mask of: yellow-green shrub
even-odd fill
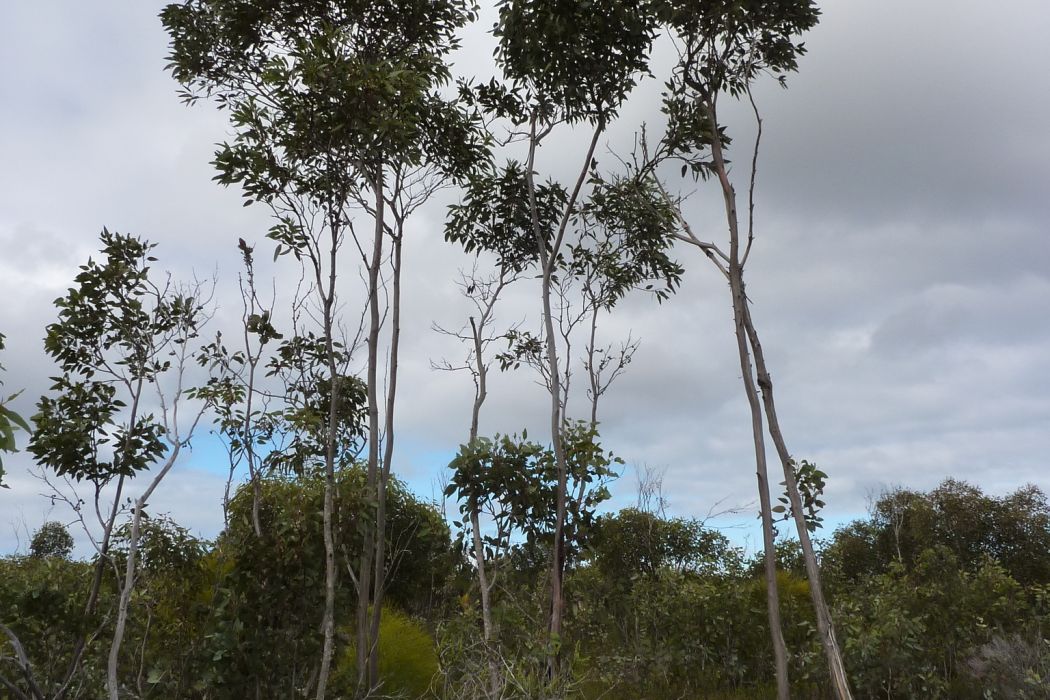
[[[379,672],[382,685],[380,692],[383,696],[418,698],[427,693],[438,670],[438,660],[433,636],[419,623],[399,610],[384,607],[381,618],[378,647],[379,655]],[[340,656],[334,675],[334,684],[338,690],[349,693],[356,683],[356,646],[351,642]],[[346,635],[351,639],[356,638],[352,629],[346,629]]]

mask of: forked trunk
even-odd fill
[[[794,465],[786,446],[776,413],[772,381],[766,365],[762,347],[749,310],[745,307],[744,323],[755,359],[759,384],[768,422],[768,428],[782,464],[789,500],[802,550],[805,567],[818,628],[829,669],[830,680],[838,700],[853,700],[840,649],[835,634],[830,612],[824,596],[818,563],[804,516],[802,500],[795,477]]]
[[[561,432],[562,421],[560,370],[555,340],[550,299],[551,289],[550,270],[546,270],[543,282],[543,303],[548,362],[551,379],[551,431],[557,469],[556,516],[551,571],[551,611],[549,633],[552,648],[560,643],[564,605],[563,590],[564,525],[566,517],[567,463]],[[552,649],[548,665],[552,676],[556,670],[557,651]]]
[[[119,700],[119,681],[118,674],[119,658],[129,612],[130,600],[134,586],[136,559],[140,537],[142,513],[149,498],[173,466],[179,455],[182,443],[176,442],[172,451],[165,463],[144,492],[136,501],[134,505],[135,511],[133,516],[123,583],[118,603],[117,617],[107,662],[107,691],[109,700]]]
[[[491,647],[495,635],[492,621],[491,606],[491,585],[489,581],[486,565],[484,548],[480,532],[479,512],[475,509],[470,512],[470,520],[482,611],[482,627],[489,674],[489,695],[492,700],[499,700],[502,686],[498,666]],[[487,368],[483,355],[482,333],[500,288],[498,287],[481,321],[481,325],[476,324],[472,316],[470,320],[475,365],[474,370],[477,380],[475,398],[472,409],[468,444],[473,445],[478,438],[481,409],[487,397]]]
[[[383,249],[385,202],[383,196],[383,177],[380,171],[373,184],[375,191],[375,224],[372,254],[368,267],[369,329],[367,340],[368,363],[367,368],[368,448],[365,495],[368,510],[375,508],[378,516],[378,487],[380,463],[379,438],[381,429],[379,418],[378,375],[379,338],[381,323],[379,292],[379,278]],[[371,617],[373,565],[377,538],[381,537],[376,531],[375,522],[366,517],[364,521],[364,535],[358,577],[358,598],[356,616],[356,656],[358,676],[357,696],[366,698],[376,683],[371,671],[371,657],[374,640],[371,633]]]
[[[735,191],[729,179],[720,141],[716,138],[712,140],[712,158],[722,190],[730,239],[728,274],[733,306],[735,333],[742,377],[751,415],[762,523],[767,594],[767,611],[773,648],[778,700],[788,700],[790,693],[786,646],[781,625],[776,573],[775,547],[764,437],[762,409],[756,388],[748,343],[747,326],[747,303],[743,279],[743,268],[740,258],[739,223]],[[708,103],[713,121],[717,125],[715,105]]]
[[[755,385],[741,306],[746,304],[742,280],[738,270],[731,261],[730,272],[734,311],[735,333],[743,382],[750,410],[755,454],[763,537],[765,571],[767,594],[767,614],[773,648],[778,700],[787,700],[789,696],[789,682],[786,645],[783,635],[780,616],[774,536],[763,424],[762,410]]]
[[[551,301],[553,275],[566,230],[591,166],[597,142],[605,128],[604,118],[598,118],[579,176],[562,212],[559,226],[553,241],[547,241],[541,231],[534,178],[535,157],[539,142],[536,129],[538,116],[534,115],[530,124],[529,150],[525,173],[532,223],[542,275],[542,302],[547,370],[549,374],[551,405],[551,433],[557,473],[556,507],[552,559],[550,568],[551,586],[551,604],[548,634],[549,652],[547,662],[548,677],[553,678],[556,673],[564,607],[563,588],[564,558],[564,528],[567,500],[567,463],[562,436],[562,428],[564,421],[561,378]]]

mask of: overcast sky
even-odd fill
[[[1030,482],[1050,491],[1050,212],[1050,8],[1044,1],[854,0],[827,3],[788,91],[766,85],[757,92],[766,124],[757,198],[758,238],[749,273],[749,292],[773,374],[789,449],[829,472],[826,518],[834,524],[863,514],[869,496],[893,484],[926,489],[953,475],[999,495]],[[180,277],[219,276],[217,328],[239,316],[237,238],[242,237],[269,253],[267,211],[242,207],[239,193],[211,183],[213,145],[227,137],[226,119],[209,105],[183,106],[164,67],[168,41],[156,16],[163,3],[107,0],[89,3],[5,2],[0,19],[0,331],[8,336],[4,392],[25,391],[13,406],[28,416],[54,370],[41,348],[45,325],[56,319],[52,305],[96,246],[102,226],[158,242],[161,265]],[[643,345],[602,409],[603,443],[628,462],[666,470],[664,486],[673,514],[703,516],[717,504],[747,507],[755,498],[753,457],[733,338],[729,295],[713,267],[692,250],[681,249],[687,276],[679,296],[659,307],[642,298],[630,299],[602,329],[610,342],[633,332]],[[429,329],[433,321],[455,328],[467,315],[452,281],[470,260],[442,241],[441,225],[450,193],[414,219],[405,250],[406,299],[397,472],[425,498],[466,432],[472,387],[467,376],[431,371],[430,361],[458,357],[462,350]],[[214,441],[202,434],[154,499],[154,506],[208,538],[220,529],[224,458]],[[70,514],[40,495],[47,488],[28,473],[32,461],[23,454],[5,458],[11,489],[0,491],[0,554],[15,551],[45,518],[70,521]],[[527,376],[497,375],[481,431],[543,434],[545,398]],[[645,84],[601,148],[624,149],[641,122],[658,123],[657,83]],[[583,141],[570,133],[540,153],[543,172],[567,173],[582,156]],[[690,199],[689,217],[712,239],[725,238],[717,202],[709,192]],[[485,74],[491,51],[483,23],[469,32],[459,72]],[[535,322],[535,289],[525,284],[513,294],[501,319]],[[753,131],[738,109],[726,121],[741,150]],[[629,467],[614,490],[616,506],[634,501],[634,474]],[[749,530],[754,514],[748,512],[716,522],[726,528],[742,522]],[[262,273],[287,278],[284,261]]]

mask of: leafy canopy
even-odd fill
[[[184,98],[190,102],[208,95],[230,112],[237,136],[232,144],[223,144],[216,156],[217,180],[224,184],[241,183],[248,198],[269,201],[281,194],[308,198],[321,207],[342,204],[361,185],[376,188],[379,169],[385,164],[437,166],[446,176],[457,177],[471,167],[483,149],[472,115],[442,97],[438,89],[451,78],[443,57],[458,46],[456,32],[475,16],[463,0],[300,0],[284,2],[213,0],[191,0],[168,5],[160,15],[171,38],[170,71],[185,87]]]
[[[509,84],[509,93],[533,106],[543,122],[606,122],[614,117],[641,74],[647,71],[650,49],[657,27],[652,3],[616,0],[499,0],[499,20],[493,31],[499,41],[496,59]],[[531,118],[529,112],[519,112],[518,124]],[[488,95],[497,99],[501,93],[491,84]]]
[[[196,335],[203,307],[195,295],[172,289],[169,281],[160,286],[150,278],[153,245],[136,237],[102,230],[102,260],[88,259],[65,296],[55,300],[60,319],[46,328],[45,351],[57,362],[62,374],[53,378],[52,395],[41,397],[34,420],[36,427],[28,448],[37,460],[61,475],[102,484],[116,476],[131,476],[146,468],[166,452],[163,422],[138,404],[143,392],[170,369],[178,347]]]
[[[771,74],[783,85],[787,74],[797,70],[799,57],[805,53],[805,46],[797,37],[817,24],[820,12],[813,0],[658,0],[660,19],[680,45],[680,56],[665,87],[663,110],[668,120],[666,144],[671,155],[677,155],[686,160],[682,175],[691,170],[694,177],[706,177],[710,172],[710,165],[701,160],[687,158],[685,154],[701,152],[708,148],[716,137],[713,111],[721,94],[739,97],[749,93],[751,84],[760,74]],[[725,145],[729,141],[719,126],[717,136]]]
[[[455,527],[464,528],[472,514],[491,516],[492,528],[480,535],[489,557],[508,551],[515,537],[523,538],[528,545],[551,543],[554,532],[558,476],[553,450],[515,436],[498,435],[492,439],[481,437],[461,447],[449,466],[453,472],[445,496],[456,495],[463,520],[454,522]],[[568,515],[565,525],[566,541],[577,546],[593,525],[597,506],[611,496],[605,483],[616,476],[614,468],[623,461],[601,447],[597,430],[586,421],[565,423],[560,436],[567,459]]]

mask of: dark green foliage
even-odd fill
[[[53,377],[52,396],[41,397],[34,420],[36,427],[28,448],[36,459],[60,475],[102,484],[117,476],[129,477],[149,467],[166,452],[164,424],[152,414],[138,410],[143,390],[153,384],[173,366],[172,359],[189,338],[195,337],[202,307],[193,294],[173,290],[168,282],[159,285],[150,278],[151,245],[141,239],[104,230],[101,235],[103,261],[88,260],[65,297],[55,300],[60,319],[46,328],[45,351],[58,363],[62,376]]]
[[[55,521],[48,521],[43,524],[32,537],[30,544],[29,556],[39,558],[53,557],[61,559],[69,559],[74,543],[73,539],[65,525]]]
[[[663,110],[668,119],[667,132],[661,145],[665,155],[682,161],[682,175],[691,174],[695,179],[708,177],[713,172],[708,150],[716,138],[724,146],[730,143],[722,125],[715,126],[716,109],[720,94],[738,97],[749,95],[752,82],[761,74],[773,74],[783,85],[787,74],[797,70],[799,57],[806,52],[799,36],[817,24],[820,12],[813,0],[656,0],[661,20],[680,43],[680,58],[665,86]]]
[[[569,213],[569,222],[578,234],[565,250],[558,250],[554,273],[592,280],[603,287],[600,308],[611,309],[628,291],[641,288],[652,292],[661,300],[673,293],[680,281],[682,269],[669,255],[676,223],[674,213],[649,183],[633,178],[604,179],[596,172],[591,173],[591,197]],[[536,217],[533,221],[527,184],[521,164],[511,161],[502,169],[480,173],[470,180],[461,204],[450,206],[446,226],[446,240],[461,244],[467,253],[492,252],[505,269],[518,271],[539,266],[538,233],[550,255],[557,240],[569,197],[565,187],[552,181],[535,186]]]
[[[603,0],[584,2],[502,0],[498,5],[500,18],[494,30],[499,43],[495,59],[507,82],[460,86],[463,98],[492,117],[509,120],[514,126],[528,125],[529,155],[523,164],[512,159],[503,168],[479,167],[469,179],[461,204],[450,207],[446,223],[446,240],[461,244],[467,252],[495,254],[502,268],[517,271],[535,267],[547,279],[582,279],[593,295],[589,302],[608,311],[631,289],[644,288],[663,300],[677,288],[683,270],[668,256],[676,223],[673,212],[648,182],[600,174],[597,160],[589,156],[575,188],[550,180],[539,182],[534,159],[536,149],[559,122],[592,124],[597,139],[647,68],[651,44],[658,31],[654,4]]]
[[[93,567],[89,562],[69,560],[57,557],[30,557],[0,557],[0,623],[8,627],[20,638],[41,688],[54,688],[63,676],[70,663],[75,635],[94,631],[100,620],[84,616],[84,593],[90,584]],[[89,659],[78,676],[78,681],[87,687],[104,688],[104,663],[102,644],[89,646],[87,653]],[[0,638],[0,675],[9,678],[20,678],[11,662],[6,638]],[[103,591],[105,605],[113,602],[111,590]]]
[[[897,489],[886,493],[873,505],[871,517],[840,528],[825,550],[823,559],[844,639],[848,664],[862,693],[894,698],[1044,697],[1050,688],[1045,677],[1048,623],[1046,587],[1050,580],[1050,508],[1040,490],[1031,485],[1004,497],[992,497],[963,482],[948,480],[928,493]],[[1012,675],[1001,683],[1023,689],[1014,694],[999,694],[1001,687],[990,681],[999,674]],[[1010,665],[1001,663],[1001,651],[1009,646],[1025,652]]]
[[[1040,488],[1030,485],[1004,497],[986,495],[970,484],[950,479],[928,493],[897,489],[886,493],[874,503],[870,519],[851,523],[837,531],[824,559],[838,577],[855,582],[889,571],[892,563],[899,562],[909,569],[915,568],[928,549],[938,547],[946,548],[964,570],[973,571],[987,559],[995,560],[1016,580],[1025,586],[1050,582],[1050,505]]]
[[[820,12],[814,0],[655,0],[660,18],[684,43],[682,67],[674,79],[695,90],[712,94],[722,92],[738,95],[747,90],[750,82],[760,73],[767,72],[780,76],[797,70],[798,57],[805,52],[804,43],[798,42],[797,37],[817,24]]]
[[[230,526],[212,547],[163,516],[144,519],[140,549],[142,560],[121,667],[128,688],[141,684],[143,697],[253,698],[254,694],[290,698],[307,686],[317,663],[316,607],[322,598],[323,565],[320,510],[324,480],[308,475],[263,480],[262,538],[251,531],[251,488],[242,488],[230,505]],[[699,522],[629,509],[595,518],[587,532],[582,557],[571,560],[565,589],[570,604],[560,645],[566,650],[566,673],[555,681],[567,697],[633,700],[673,697],[765,698],[772,683],[760,563]],[[894,556],[859,578],[844,573],[842,555],[879,562],[878,536],[858,540],[856,532],[883,532],[878,505],[873,518],[839,530],[825,549],[823,563],[846,660],[859,697],[974,699],[1047,697],[1050,581],[1024,582],[987,552],[967,562],[933,530],[910,529],[912,544],[920,551],[904,563]],[[440,516],[396,485],[390,492],[390,547],[397,552],[380,639],[386,688],[415,694],[434,676],[435,653],[441,661],[433,686],[447,698],[473,698],[487,676],[486,656],[480,652],[475,588]],[[0,559],[0,619],[21,637],[45,688],[66,670],[74,632],[104,623],[100,639],[110,630],[104,616],[84,618],[82,594],[91,576],[91,564],[51,556]],[[536,697],[542,688],[552,690],[544,675],[547,641],[540,625],[548,601],[543,579],[550,545],[522,546],[517,539],[492,560],[500,579],[492,607],[500,657],[515,698]],[[802,579],[796,542],[778,542],[778,583],[791,657],[792,697],[825,698],[826,683],[806,580]],[[907,492],[915,502],[970,503],[970,520],[982,521],[1003,504],[1018,505],[1016,537],[1003,551],[1025,550],[1035,566],[1049,555],[1032,544],[1044,507],[1032,488],[998,499],[951,482],[929,493]],[[363,474],[348,469],[339,480],[337,524],[341,558],[355,556]],[[346,612],[339,620],[336,685],[353,680],[352,620]],[[544,450],[517,440],[489,444],[508,472]],[[75,682],[101,688],[106,644],[94,641]],[[126,544],[126,528],[118,530],[113,555],[119,567]],[[107,577],[101,611],[114,599],[113,580]],[[898,490],[879,500],[884,506],[901,495]],[[493,469],[489,456],[479,463]],[[437,650],[429,631],[436,628]]]
[[[514,89],[522,88],[545,115],[544,121],[607,121],[612,118],[643,72],[647,70],[650,46],[657,32],[656,19],[651,2],[624,2],[620,0],[594,0],[587,2],[560,0],[502,0],[497,4],[500,18],[494,32],[499,40],[497,63]],[[519,113],[522,123],[529,117],[524,111]]]
[[[136,585],[131,603],[127,643],[122,646],[121,668],[127,687],[136,687],[143,696],[158,698],[191,697],[206,690],[207,683],[201,672],[209,661],[208,635],[216,584],[215,575],[208,567],[209,543],[199,539],[167,516],[142,518],[136,555],[137,561]],[[122,571],[125,564],[131,530],[130,523],[124,523],[114,535],[113,558]]]
[[[472,116],[441,97],[438,89],[451,78],[443,57],[458,45],[457,31],[474,17],[469,5],[459,0],[378,2],[374,0],[307,0],[277,3],[194,0],[166,6],[161,16],[171,38],[170,71],[186,88],[187,101],[210,95],[230,114],[237,136],[232,144],[224,144],[216,155],[217,179],[224,184],[241,183],[249,200],[270,201],[278,195],[298,196],[324,207],[340,206],[361,186],[375,187],[376,169],[387,163],[401,166],[436,165],[449,177],[463,176],[484,150]],[[298,226],[290,219],[270,234],[285,250],[300,251]]]
[[[481,535],[489,557],[504,556],[510,552],[515,537],[523,539],[526,545],[550,546],[553,536],[557,473],[552,450],[513,436],[497,436],[493,439],[480,438],[468,445],[461,445],[459,453],[450,464],[452,475],[445,496],[456,495],[463,519],[452,524],[464,529],[461,538],[469,533],[469,515],[473,512],[491,517],[493,526]],[[596,430],[582,421],[566,424],[562,437],[567,459],[568,501],[565,537],[570,554],[581,547],[594,521],[596,508],[610,496],[605,483],[615,476],[612,466],[623,462],[601,447]]]
[[[737,569],[740,564],[740,555],[721,534],[705,528],[700,520],[679,518],[667,519],[642,510],[629,508],[612,515],[603,516],[597,519],[587,556],[611,580],[619,578],[625,581],[667,569],[678,573],[711,574]]]
[[[659,301],[667,298],[678,288],[683,270],[670,256],[676,222],[674,213],[650,183],[634,178],[613,177],[605,180],[596,170],[590,174],[591,195],[568,211],[569,195],[564,186],[552,181],[534,186],[535,215],[534,219],[526,177],[520,164],[511,160],[502,170],[482,171],[470,180],[461,204],[450,206],[445,231],[446,240],[462,245],[467,253],[489,252],[495,254],[501,267],[515,271],[541,267],[538,240],[543,242],[545,257],[555,256],[550,263],[553,276],[582,280],[591,305],[609,311],[630,291],[639,289],[652,293]],[[574,233],[569,243],[563,243],[563,223]],[[543,348],[537,339],[534,354],[540,358]]]
[[[741,697],[759,697],[772,677],[772,667],[766,647],[768,635],[764,610],[765,588],[761,573],[754,574],[740,549],[730,546],[725,537],[694,520],[667,519],[639,510],[629,509],[599,519],[588,555],[588,564],[574,572],[567,583],[575,604],[567,627],[585,657],[581,670],[589,688],[588,697],[634,698],[696,697],[739,692]],[[798,651],[794,659],[797,688],[801,697],[813,672],[816,641],[806,582],[791,572],[780,572],[778,579],[788,639]]]
[[[684,269],[668,255],[673,247],[673,234],[677,226],[676,214],[651,183],[638,178],[616,177],[607,180],[592,172],[593,191],[581,210],[577,221],[581,229],[581,238],[570,246],[571,272],[587,281],[593,302],[598,308],[609,310],[631,290],[640,289],[653,294],[658,301],[664,301],[677,290]]]
[[[564,187],[552,181],[535,187],[536,219],[533,223],[528,187],[522,164],[510,160],[502,169],[479,173],[467,183],[461,204],[450,206],[445,229],[446,240],[460,244],[468,254],[487,250],[496,255],[501,266],[509,270],[519,271],[538,265],[539,259],[537,248],[536,228],[549,249],[554,240],[568,196]]]
[[[813,464],[805,460],[798,462],[793,460],[792,465],[795,476],[795,482],[802,501],[803,516],[809,532],[814,532],[822,526],[823,518],[818,514],[826,503],[821,499],[826,483],[827,474],[819,469]],[[787,494],[778,497],[779,504],[771,508],[773,513],[781,514],[781,519],[790,520],[794,517]],[[785,485],[786,481],[780,484]]]
[[[837,602],[844,637],[846,657],[859,691],[890,697],[980,697],[980,686],[969,677],[967,665],[981,647],[1005,636],[1022,633],[1026,637],[1039,631],[1030,627],[1032,610],[1020,585],[991,559],[972,572],[961,570],[955,557],[944,547],[928,548],[911,570],[898,564],[852,589],[850,597]]]

